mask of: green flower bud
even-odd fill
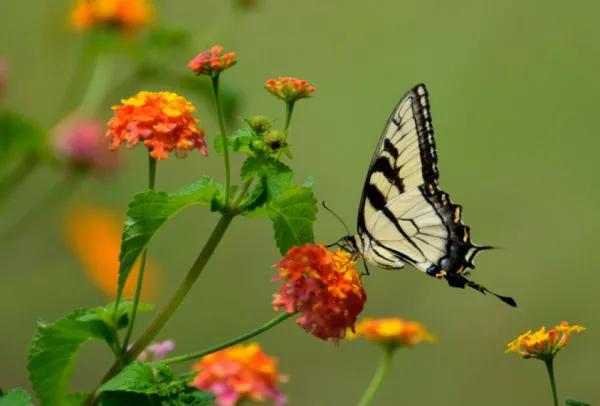
[[[264,136],[264,142],[273,150],[279,150],[287,145],[285,138],[285,134],[281,131],[272,130],[267,132]]]
[[[259,115],[245,119],[246,123],[250,126],[251,129],[258,133],[263,133],[271,129],[271,121],[268,117]]]

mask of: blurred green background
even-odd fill
[[[597,150],[600,145],[595,121],[600,85],[600,6],[594,2],[527,1],[381,1],[259,0],[258,7],[247,12],[232,12],[230,2],[182,0],[158,3],[158,22],[190,29],[197,52],[216,42],[238,53],[239,64],[226,74],[226,81],[241,93],[240,115],[264,114],[283,118],[282,104],[262,90],[263,81],[273,76],[291,75],[307,79],[319,89],[313,99],[298,103],[291,136],[297,180],[315,176],[317,199],[324,200],[353,225],[365,172],[386,117],[401,95],[417,82],[425,82],[429,88],[440,159],[441,185],[464,209],[464,218],[477,242],[504,247],[481,255],[472,279],[518,300],[519,308],[512,309],[491,297],[450,288],[412,269],[401,272],[375,270],[365,281],[369,297],[364,316],[399,316],[423,322],[439,339],[438,344],[398,352],[390,375],[377,398],[376,405],[547,405],[551,400],[543,364],[503,354],[506,343],[525,330],[566,320],[588,327],[556,361],[559,395],[596,404],[600,401],[597,366],[600,361],[600,315],[598,311],[598,210]],[[64,242],[62,229],[67,206],[76,201],[93,202],[123,212],[132,195],[145,187],[146,162],[142,148],[127,152],[125,168],[113,179],[103,182],[87,180],[70,200],[36,214],[36,222],[0,247],[0,387],[27,386],[26,352],[37,319],[52,320],[79,306],[97,306],[107,300],[86,278],[78,262]],[[160,337],[176,339],[178,353],[201,349],[254,327],[272,317],[270,298],[275,289],[271,265],[279,259],[268,223],[241,219],[235,221],[193,292]],[[0,1],[0,53],[10,65],[5,103],[50,127],[56,123],[57,101],[63,99],[81,41],[65,22],[71,1]],[[291,377],[283,388],[294,405],[355,405],[379,361],[379,349],[363,342],[324,343],[288,322],[258,338],[267,352],[280,358],[280,369]],[[198,252],[217,217],[203,208],[187,210],[162,229],[150,247],[150,255],[163,268],[164,278],[159,304],[173,291]],[[192,153],[186,160],[171,159],[159,165],[158,188],[170,192],[208,173],[221,180],[222,164],[215,154],[206,159]],[[54,170],[41,167],[3,210],[4,221],[36,203],[59,177]],[[109,353],[101,346],[90,345],[82,352],[75,380],[76,389],[90,389],[109,366]],[[327,212],[320,211],[316,226],[317,240],[331,242],[342,235],[343,229]],[[110,105],[138,90],[180,89],[158,80],[150,84],[132,83],[126,94],[110,98],[103,107],[102,116],[108,118]],[[195,99],[211,144],[216,128],[209,101]],[[183,72],[192,54],[171,58],[169,64]]]

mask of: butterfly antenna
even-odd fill
[[[351,235],[351,233],[348,227],[341,217],[338,215],[332,210],[327,206],[325,201],[322,201],[322,206],[336,218],[342,224],[346,231],[347,235]]]

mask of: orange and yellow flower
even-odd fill
[[[177,156],[183,157],[187,151],[198,149],[202,155],[207,155],[207,150],[203,130],[197,128],[196,124],[198,121],[191,115],[195,110],[194,106],[185,98],[170,92],[149,92],[143,91],[132,97],[123,100],[121,105],[113,106],[114,116],[109,122],[107,136],[113,149],[118,148],[121,143],[125,143],[128,147],[132,147],[141,142],[151,151],[149,155],[156,159],[165,159],[169,156],[168,152],[175,151]]]
[[[435,337],[428,332],[420,323],[412,321],[407,321],[400,318],[381,318],[377,319],[365,319],[356,324],[356,332],[348,337],[353,339],[361,337],[384,346],[393,348],[409,346],[410,348],[425,342],[430,343],[435,343]]]
[[[88,29],[95,26],[102,26],[113,27],[130,32],[137,31],[151,23],[153,21],[155,12],[153,6],[146,0],[78,0],[71,12],[71,22],[74,28],[81,31]]]
[[[213,393],[219,406],[233,406],[243,401],[262,402],[269,401],[278,406],[285,405],[288,401],[278,388],[278,383],[286,381],[286,377],[278,373],[276,359],[265,354],[257,343],[252,343],[245,345],[237,345],[206,356],[196,363],[192,368],[198,372],[191,385],[199,389],[209,391]]]
[[[83,266],[87,276],[95,286],[101,290],[108,298],[116,298],[119,263],[120,244],[123,221],[111,211],[104,208],[89,206],[78,206],[69,211],[65,226],[66,241],[77,256]],[[146,300],[154,298],[157,292],[159,275],[157,267],[152,261],[147,261],[144,276],[144,282],[141,299]],[[125,286],[123,297],[133,297],[140,261],[138,260]]]
[[[218,45],[214,45],[210,49],[199,54],[188,63],[188,67],[194,72],[200,75],[202,74],[211,76],[215,76],[219,74],[237,63],[236,58],[236,52],[231,52],[223,54],[224,48]]]
[[[360,280],[360,274],[354,267],[357,263],[353,261],[351,255],[341,249],[332,254],[324,245],[306,244],[305,245],[292,247],[287,253],[282,261],[275,265],[279,267],[275,281],[283,281],[278,293],[273,296],[273,306],[275,310],[283,309],[290,314],[298,312],[300,316],[295,322],[310,333],[324,340],[331,339],[337,341],[345,336],[347,329],[353,330],[357,316],[362,310],[367,296]]]
[[[293,103],[301,99],[310,97],[317,89],[305,80],[303,80],[292,77],[280,77],[276,79],[270,79],[265,82],[265,87],[267,91],[287,103]]]
[[[578,333],[584,331],[584,327],[577,325],[570,325],[565,320],[558,325],[551,329],[547,330],[544,326],[534,332],[530,330],[520,336],[515,340],[507,344],[507,353],[512,352],[524,358],[536,358],[544,360],[552,359],[556,353],[566,346],[572,333]]]

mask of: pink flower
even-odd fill
[[[105,176],[115,171],[119,164],[118,153],[110,150],[105,141],[104,134],[104,129],[102,123],[96,119],[81,117],[70,117],[59,124],[55,131],[54,147],[57,155],[64,160],[72,169],[81,170],[89,170],[100,176]]]
[[[175,346],[174,342],[171,340],[165,340],[167,341],[153,343],[146,348],[137,358],[140,361],[155,361],[164,359],[167,354],[174,350]]]
[[[6,77],[7,67],[5,62],[4,59],[0,58],[0,98],[2,97],[4,92],[6,80]]]
[[[224,48],[218,45],[214,45],[210,49],[199,54],[188,63],[188,67],[194,72],[198,74],[203,74],[211,76],[214,76],[219,74],[237,63],[236,58],[236,52],[231,52],[223,54]]]

